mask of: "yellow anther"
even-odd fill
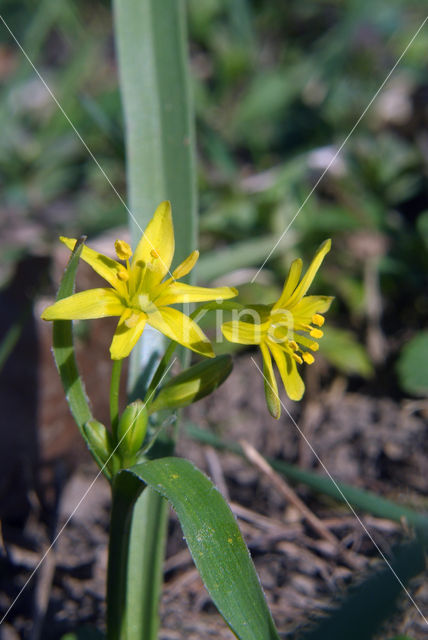
[[[128,271],[124,268],[119,270],[118,269],[117,275],[118,279],[124,282],[128,281],[129,279],[129,275]]]
[[[314,338],[317,339],[318,339],[322,338],[324,334],[322,333],[324,332],[319,329],[312,329],[309,335]]]
[[[324,325],[325,319],[323,316],[317,313],[312,316],[312,323],[319,327],[321,327]]]
[[[155,259],[159,258],[160,256],[157,250],[156,249],[152,249],[150,252],[150,255]]]
[[[319,344],[315,342],[314,342],[310,344],[309,347],[312,351],[316,351],[315,352],[319,350]]]
[[[301,357],[295,353],[292,353],[291,355],[295,361],[299,363],[300,364],[302,364],[303,361]]]
[[[311,353],[305,352],[302,355],[303,360],[309,365],[313,363],[315,359],[314,358]]]
[[[297,351],[299,348],[297,344],[294,340],[290,340],[288,343],[288,345],[293,351]]]
[[[115,243],[115,248],[117,256],[120,260],[129,260],[132,255],[132,250],[129,244],[126,242],[122,240],[116,240]]]
[[[129,318],[125,319],[125,323],[128,328],[132,328],[136,326],[141,318],[141,314],[136,313],[132,313]]]

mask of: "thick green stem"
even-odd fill
[[[112,500],[108,563],[107,588],[107,640],[127,640],[126,598],[127,594],[128,554],[132,517],[137,491],[128,484],[121,482],[120,476],[116,476],[112,488]]]

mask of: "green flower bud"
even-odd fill
[[[135,455],[142,446],[146,434],[147,428],[148,414],[144,403],[140,400],[136,400],[126,407],[120,418],[117,430],[117,435],[118,449],[123,458]]]
[[[113,449],[111,434],[103,424],[96,420],[90,420],[83,426],[83,430],[86,437],[87,444],[91,452],[100,468],[106,467],[107,472],[106,475],[109,476],[118,470],[117,460],[116,460],[115,456],[111,456]]]
[[[161,390],[150,407],[150,413],[165,409],[173,409],[186,406],[212,393],[227,378],[231,371],[233,366],[231,357],[228,355],[223,355],[211,360],[205,360],[191,367],[169,381]]]

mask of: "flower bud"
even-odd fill
[[[227,378],[233,368],[231,356],[227,355],[221,355],[212,360],[205,360],[191,367],[170,380],[161,390],[150,407],[150,413],[165,409],[174,409],[186,406],[212,393]]]
[[[113,450],[111,434],[103,424],[96,420],[90,420],[83,426],[83,430],[86,437],[86,441],[89,448],[100,468],[107,467],[108,475],[114,473],[118,470],[117,461],[114,456],[111,455]]]
[[[117,439],[119,452],[122,456],[132,456],[136,454],[142,446],[147,429],[148,414],[144,403],[140,400],[136,400],[126,407],[120,418],[117,430]]]

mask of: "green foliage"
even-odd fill
[[[101,632],[99,630],[87,627],[83,627],[73,632],[62,635],[61,640],[104,640],[105,638],[104,634]]]
[[[415,335],[402,349],[396,367],[400,383],[403,389],[408,393],[418,396],[428,396],[428,331],[422,331]]]
[[[177,458],[164,458],[137,465],[119,474],[118,483],[133,485],[137,491],[136,477],[169,500],[177,513],[187,543],[195,563],[208,591],[217,607],[230,627],[240,640],[278,640],[278,636],[265,600],[260,583],[233,514],[224,499],[208,478],[197,469],[188,461]]]
[[[197,222],[196,211],[196,180],[194,140],[194,120],[191,101],[187,51],[187,36],[184,0],[115,0],[113,4],[115,38],[118,61],[120,88],[125,120],[129,226],[134,247],[158,204],[166,199],[172,201],[175,236],[175,259],[178,263],[185,259],[195,247]],[[108,586],[108,618],[109,640],[117,640],[126,628],[127,639],[156,640],[159,623],[158,606],[162,581],[162,565],[167,519],[166,505],[157,493],[145,492],[138,499],[123,540],[111,541]],[[156,358],[164,351],[165,342],[146,330],[131,356],[127,388],[134,394],[142,377],[152,378]],[[115,552],[119,549],[129,549],[129,553],[116,564]],[[182,362],[186,362],[188,354],[181,351]],[[125,578],[129,565],[129,579]]]
[[[197,364],[190,367],[183,372],[173,378],[165,385],[161,389],[153,402],[150,406],[150,413],[166,409],[177,409],[188,405],[212,393],[216,388],[222,384],[232,371],[233,365],[230,355],[217,356],[212,360],[207,359]]]
[[[359,375],[365,378],[370,378],[373,374],[373,368],[367,354],[366,350],[362,345],[350,331],[327,326],[325,330],[323,339],[320,342],[320,351],[327,359],[332,364],[340,371],[348,375]]]

